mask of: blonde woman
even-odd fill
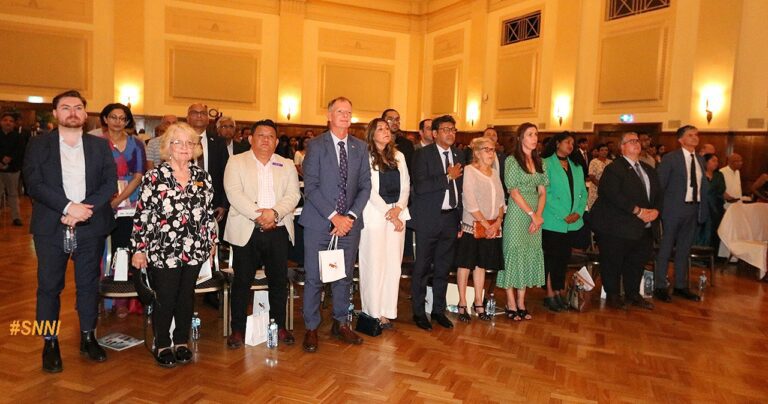
[[[459,294],[459,321],[470,322],[471,318],[467,309],[466,292],[469,275],[472,271],[474,289],[473,310],[481,320],[488,321],[492,318],[485,310],[482,303],[486,269],[504,270],[502,254],[501,231],[505,209],[505,194],[498,171],[494,166],[495,156],[495,142],[484,136],[472,140],[470,147],[472,154],[472,163],[464,169],[463,194],[462,233],[457,242],[456,266],[458,266],[457,279]],[[480,238],[475,229],[475,223],[483,228],[484,237]]]
[[[364,227],[361,234],[359,255],[360,269],[360,290],[363,312],[380,320],[383,329],[392,328],[390,320],[397,318],[397,304],[405,235],[404,231],[405,223],[410,217],[407,206],[410,188],[410,179],[403,154],[397,150],[386,121],[377,117],[368,124],[366,133],[371,171],[371,191],[370,198],[363,212]]]
[[[157,302],[152,313],[155,336],[155,358],[160,367],[173,367],[178,363],[188,363],[193,357],[187,345],[194,306],[194,289],[201,266],[215,255],[217,238],[217,227],[213,212],[213,189],[210,175],[192,162],[202,153],[197,133],[187,123],[178,123],[169,126],[162,140],[161,155],[165,161],[145,174],[141,183],[139,200],[133,222],[131,245],[133,266],[141,269],[148,268],[152,285],[156,293]],[[169,332],[172,320],[176,320],[172,341]],[[171,341],[176,348],[171,350]]]

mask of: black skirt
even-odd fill
[[[499,271],[504,269],[502,247],[502,238],[486,239],[475,239],[474,235],[465,231],[457,241],[455,263],[457,267],[473,270],[477,267],[485,269],[495,270]]]

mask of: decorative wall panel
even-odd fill
[[[603,39],[601,49],[600,65],[598,75],[599,79],[598,102],[603,103],[617,103],[659,101],[663,98],[667,35],[667,29],[660,27],[656,27],[651,29],[647,29],[610,36]]]
[[[351,55],[384,59],[395,59],[396,43],[395,38],[340,30],[321,28],[318,33],[318,48],[320,51]]]
[[[432,77],[431,115],[457,114],[458,110],[459,79],[460,75],[461,65],[457,63],[453,63],[434,66]]]
[[[181,8],[167,7],[165,11],[167,33],[222,40],[260,44],[262,39],[262,20],[257,18],[238,17],[230,15],[205,12]]]
[[[535,109],[538,83],[538,51],[499,56],[497,67],[496,108],[497,112],[514,112],[531,111]]]
[[[436,36],[434,40],[433,55],[433,59],[439,59],[461,54],[464,50],[464,30],[463,29]]]
[[[382,65],[350,63],[334,60],[321,60],[319,68],[320,76],[320,97],[318,101],[319,109],[325,111],[329,100],[339,96],[345,96],[353,102],[353,111],[366,112],[370,114],[379,114],[385,109],[391,107],[392,93],[393,71],[391,67]]]

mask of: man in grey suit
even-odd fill
[[[320,310],[320,296],[323,285],[320,278],[318,252],[326,249],[332,236],[339,236],[338,248],[344,250],[346,277],[331,283],[333,299],[333,322],[331,330],[332,335],[345,342],[352,344],[362,344],[362,339],[352,331],[347,319],[351,280],[363,225],[362,212],[370,196],[371,186],[370,170],[366,143],[348,134],[352,116],[352,102],[342,96],[329,101],[327,116],[329,123],[329,130],[308,142],[306,155],[303,162],[305,203],[299,222],[304,228],[305,279],[303,309],[306,332],[302,348],[307,352],[316,352],[318,345],[317,329],[321,321]]]
[[[694,239],[697,222],[702,222],[708,215],[706,203],[701,203],[702,197],[706,195],[708,190],[708,182],[704,180],[705,164],[702,157],[697,154],[695,149],[699,142],[698,129],[690,124],[677,129],[677,138],[682,148],[665,154],[658,168],[658,173],[663,199],[662,221],[663,233],[659,250],[656,260],[654,297],[664,302],[671,302],[671,297],[668,290],[667,272],[669,259],[674,247],[675,251],[674,263],[675,281],[673,294],[694,301],[700,301],[700,297],[688,289],[688,258]]]

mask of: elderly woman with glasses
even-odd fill
[[[166,161],[146,173],[142,180],[139,200],[134,218],[131,245],[133,266],[141,269],[148,268],[152,286],[156,293],[156,303],[152,315],[155,337],[155,359],[161,367],[173,367],[178,363],[188,363],[192,358],[192,353],[187,345],[194,306],[194,290],[201,266],[215,255],[217,238],[217,228],[213,211],[213,191],[210,175],[192,162],[200,154],[199,137],[191,127],[184,122],[170,125],[164,135],[161,146],[161,155]],[[169,330],[173,319],[175,327],[171,341]]]
[[[462,200],[463,204],[462,221],[462,233],[458,240],[456,259],[459,296],[459,321],[470,322],[470,316],[467,309],[466,292],[469,275],[472,271],[474,288],[473,310],[481,320],[487,321],[491,320],[491,314],[485,312],[482,302],[486,269],[503,270],[501,231],[505,209],[505,194],[498,169],[494,167],[495,156],[495,142],[488,137],[480,137],[472,140],[470,147],[472,151],[472,163],[465,168],[464,173]]]

